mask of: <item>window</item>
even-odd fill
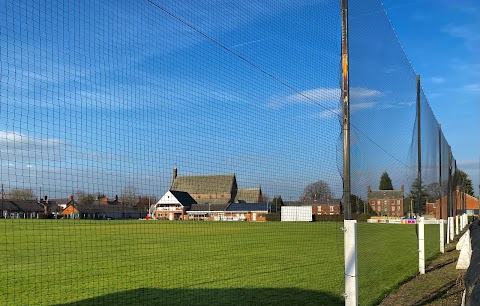
[[[333,212],[334,210],[334,206],[329,206],[330,210],[330,212]]]

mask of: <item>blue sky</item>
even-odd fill
[[[121,193],[123,188],[133,185],[140,193],[161,196],[169,186],[172,166],[177,165],[180,174],[236,173],[240,188],[261,187],[265,193],[291,199],[298,199],[306,184],[321,179],[328,181],[337,197],[342,191],[339,162],[339,90],[340,18],[338,1],[307,1],[243,2],[217,1],[213,10],[210,1],[155,1],[163,10],[147,2],[118,1],[39,3],[27,1],[7,1],[0,7],[1,23],[7,25],[0,38],[2,72],[0,122],[0,146],[1,180],[8,187],[32,188],[37,194],[46,193],[56,198],[78,189],[112,195]],[[365,192],[367,184],[376,185],[382,171],[391,170],[395,188],[412,183],[409,155],[414,121],[415,75],[393,35],[378,2],[372,1],[369,5],[351,6],[361,16],[351,21],[360,34],[351,46],[352,120],[361,131],[352,137],[357,193]],[[478,10],[473,3],[451,7],[450,2],[392,2],[385,2],[385,7],[416,72],[422,75],[423,88],[437,119],[441,124],[459,165],[478,183],[479,146],[474,144],[478,127],[479,66],[473,50],[478,44]],[[369,31],[380,35],[381,41],[369,35]],[[386,133],[382,128],[387,122],[390,130]],[[375,73],[381,68],[385,73],[381,76]]]
[[[478,197],[480,146],[480,59],[478,52],[480,45],[480,3],[476,1],[450,1],[446,0],[436,1],[384,1],[384,5],[394,28],[417,74],[421,74],[422,86],[438,122],[442,125],[443,132],[452,148],[458,167],[467,172],[474,183],[475,193]]]

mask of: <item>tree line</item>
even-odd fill
[[[439,182],[435,182],[425,185],[419,186],[418,179],[415,179],[412,184],[408,193],[405,198],[416,199],[420,192],[421,200],[421,207],[424,209],[427,199],[430,201],[437,201],[441,196],[445,196],[448,192],[448,187],[446,182],[441,185]],[[320,180],[309,184],[305,187],[302,195],[300,199],[302,201],[323,201],[329,199],[333,199],[333,194],[330,185],[322,180]],[[462,191],[474,197],[474,190],[472,182],[467,173],[461,170],[457,170],[454,174],[451,180],[451,190],[452,192],[456,190],[457,186],[460,186]],[[373,209],[360,197],[354,194],[350,194],[350,202],[352,206],[352,212],[361,213],[366,213],[370,214],[374,213]],[[387,172],[386,171],[381,174],[378,190],[394,190],[392,181]]]
[[[128,207],[143,211],[143,210],[147,211],[151,205],[157,202],[159,200],[154,196],[140,195],[135,187],[127,186],[123,190],[119,198],[122,205]],[[81,189],[79,189],[71,195],[76,203],[83,206],[94,205],[97,201],[99,205],[102,199],[107,197],[105,194],[100,192],[94,193],[89,193]],[[7,193],[6,198],[13,201],[24,201],[35,200],[37,197],[32,189],[13,188]]]
[[[446,182],[441,187],[439,182],[434,182],[427,185],[418,186],[418,179],[415,179],[411,186],[410,190],[406,197],[416,199],[420,191],[422,201],[421,204],[424,208],[427,199],[434,201],[440,199],[440,195],[446,196],[448,189]],[[140,195],[135,187],[128,186],[124,188],[120,197],[122,205],[140,210],[148,210],[151,205],[157,202],[156,196]],[[333,199],[333,193],[331,188],[328,183],[323,180],[319,180],[309,184],[305,187],[299,201],[324,201],[328,199]],[[452,177],[451,191],[455,191],[456,186],[461,186],[463,191],[467,194],[474,196],[474,190],[472,182],[467,173],[461,170],[457,170]],[[93,205],[96,201],[100,202],[106,195],[100,192],[94,193],[89,193],[79,188],[72,196],[77,203],[81,205]],[[16,201],[33,200],[37,197],[31,189],[26,189],[14,188],[9,191],[7,198]],[[350,202],[352,206],[352,211],[358,213],[373,213],[372,208],[359,196],[351,194],[350,198]],[[379,190],[393,190],[393,182],[386,171],[381,174],[379,185]],[[268,195],[263,195],[263,200],[270,202],[277,212],[284,204],[282,197],[278,194],[271,199]]]

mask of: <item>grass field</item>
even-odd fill
[[[343,223],[302,223],[190,222],[52,220],[0,220],[0,305],[269,305],[343,305],[343,232],[339,230]],[[359,290],[360,305],[376,304],[389,290],[417,272],[418,258],[415,227],[407,225],[358,224]],[[426,226],[427,257],[433,257],[438,249],[438,226]]]

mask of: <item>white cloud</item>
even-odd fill
[[[331,111],[328,109],[335,109],[340,101],[341,93],[340,88],[316,88],[298,92],[292,95],[281,97],[271,97],[267,103],[268,108],[269,107],[278,109],[286,105],[299,104],[317,104],[325,107],[327,112]],[[384,95],[378,90],[359,87],[350,88],[350,95],[351,99],[356,99],[360,100],[358,104],[362,104],[361,99],[379,97]],[[352,103],[353,106],[356,103]]]
[[[380,97],[384,95],[380,92],[380,91],[372,89],[357,87],[355,87],[350,89],[350,95],[352,99],[361,98],[367,98]]]
[[[341,99],[341,92],[340,88],[316,88],[299,92],[292,95],[282,97],[277,96],[269,99],[266,106],[273,108],[278,109],[288,105],[297,105],[302,104],[306,105],[311,104],[316,104],[324,108],[323,111],[312,114],[309,118],[316,119],[329,119],[329,118],[341,116],[342,113],[340,97]],[[378,106],[378,102],[371,101],[371,99],[382,97],[383,93],[378,90],[360,87],[355,87],[350,89],[350,99],[351,97],[350,111],[355,112],[364,109],[370,109]]]
[[[339,116],[342,114],[342,110],[340,106],[339,108],[335,109],[326,110],[319,113],[313,114],[313,118],[325,119],[330,118],[334,116]],[[361,103],[355,103],[350,105],[350,109],[351,113],[364,109],[368,109],[373,108],[378,104],[375,102],[365,102]]]
[[[338,109],[326,110],[312,115],[312,118],[323,119],[327,119],[332,117],[337,116],[337,117],[341,115],[341,110],[340,108],[336,108]]]
[[[463,90],[465,90],[473,92],[480,92],[480,85],[478,84],[470,84],[463,86]]]
[[[442,77],[433,77],[429,79],[431,80],[430,81],[435,84],[441,84],[445,83],[446,80]]]
[[[477,171],[480,167],[480,161],[478,160],[460,160],[458,161],[457,162],[457,166],[461,169],[473,169],[471,170],[477,169]]]
[[[299,104],[321,104],[327,106],[333,106],[339,102],[340,96],[340,88],[317,88],[303,91],[290,95],[286,96],[281,96],[271,97],[268,101],[266,106],[277,109],[282,107],[286,105]]]
[[[271,38],[267,38],[255,40],[250,41],[243,43],[241,43],[231,46],[230,49],[236,48],[248,45],[257,43],[269,40],[273,38],[272,36]]]
[[[480,39],[480,36],[477,30],[473,26],[463,25],[457,25],[453,23],[450,23],[443,27],[442,32],[449,34],[452,37],[460,39],[464,41],[465,45],[469,48],[476,48]]]
[[[0,143],[2,148],[10,145],[14,145],[18,147],[29,146],[36,146],[34,147],[43,146],[49,146],[62,143],[57,139],[44,139],[28,136],[24,134],[10,131],[0,130]]]
[[[32,137],[24,134],[10,131],[0,130],[0,160],[2,161],[15,162],[28,162],[34,160],[47,159],[52,158],[52,154],[59,154],[60,147],[64,145],[64,143],[58,139],[48,139]]]
[[[367,109],[375,107],[378,104],[375,102],[362,102],[364,103],[359,103],[353,104],[351,105],[350,110],[353,111],[364,109]]]

